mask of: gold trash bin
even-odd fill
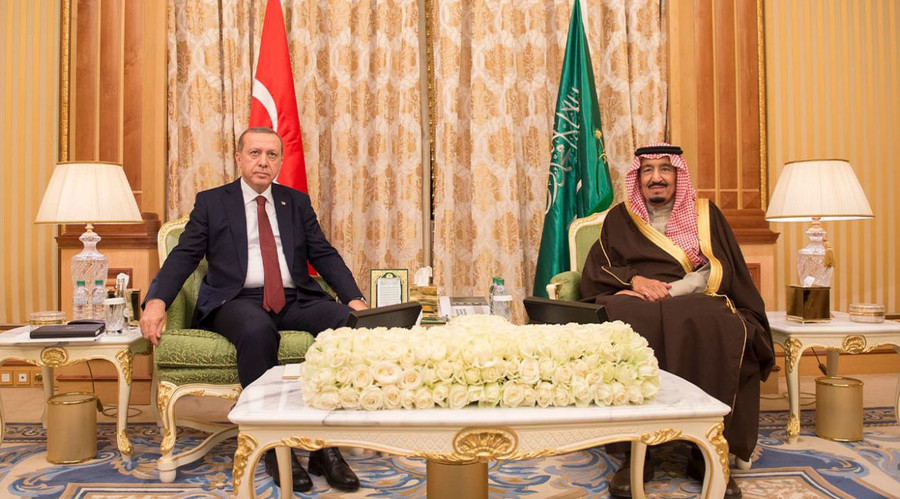
[[[97,398],[93,393],[81,392],[70,392],[55,395],[49,398],[48,402],[47,437],[47,461],[56,464],[67,464],[80,463],[94,458],[97,453]]]
[[[816,397],[815,428],[817,436],[836,441],[859,441],[863,439],[863,382],[858,379],[836,376],[834,377],[820,377],[816,379]]]

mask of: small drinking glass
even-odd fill
[[[126,303],[124,298],[120,297],[104,299],[106,331],[109,333],[121,333],[125,324],[125,320],[124,315]]]

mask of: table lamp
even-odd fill
[[[826,322],[831,318],[828,294],[834,269],[833,251],[819,222],[873,218],[873,214],[862,188],[847,160],[806,160],[786,163],[779,177],[766,214],[766,220],[776,222],[808,221],[811,225],[806,232],[810,243],[798,252],[797,270],[801,286],[788,286],[788,318],[805,322]]]
[[[57,224],[86,223],[86,231],[78,238],[83,244],[83,250],[71,259],[72,282],[84,281],[89,289],[97,279],[106,281],[108,269],[108,259],[97,250],[97,243],[102,239],[93,230],[93,224],[130,223],[142,223],[142,217],[123,168],[121,164],[102,162],[60,162],[55,168],[41,202],[35,222]]]

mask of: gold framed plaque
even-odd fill
[[[370,306],[377,307],[392,305],[407,302],[409,294],[408,287],[408,269],[372,269],[370,275]]]

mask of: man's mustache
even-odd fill
[[[668,187],[668,183],[663,181],[659,182],[652,182],[648,184],[648,188],[651,188],[659,186],[660,187]]]

